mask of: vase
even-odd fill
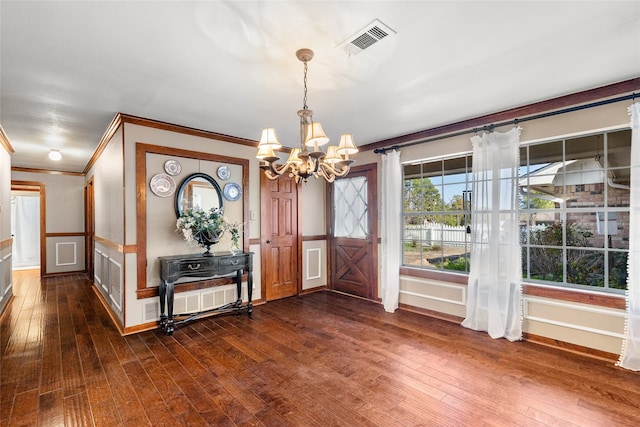
[[[230,250],[230,252],[233,256],[234,255],[240,252],[240,249],[237,243],[232,243]]]
[[[197,242],[207,250],[203,254],[203,256],[213,256],[213,254],[210,250],[211,246],[219,242],[221,237],[224,232],[223,230],[211,231],[213,230],[206,230],[199,233],[196,237]]]

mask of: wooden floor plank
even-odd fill
[[[6,414],[10,421],[7,425],[14,426],[31,426],[36,425],[37,421],[39,394],[37,389],[36,389],[23,393],[17,394],[10,413]]]

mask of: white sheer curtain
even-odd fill
[[[399,296],[399,276],[401,239],[402,209],[402,173],[400,159],[400,152],[395,150],[382,156],[382,170],[383,174],[382,181],[382,230],[381,234],[382,248],[381,279],[382,301],[385,311],[393,312],[398,308]]]
[[[512,341],[520,340],[522,336],[521,311],[521,250],[519,240],[518,213],[518,188],[519,140],[520,128],[516,127],[505,133],[494,132],[471,138],[473,150],[471,222],[472,226],[470,267],[467,302],[467,313],[462,325],[470,329],[487,331],[492,338],[506,338]]]
[[[630,193],[629,246],[628,269],[627,314],[624,340],[618,366],[635,371],[640,371],[640,103],[634,103],[629,109],[631,117],[632,136],[631,149]]]
[[[12,262],[13,268],[19,269],[20,268],[38,267],[40,263],[40,237],[39,196],[15,196],[15,204],[12,204],[12,233],[14,237],[12,253]]]

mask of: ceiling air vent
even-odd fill
[[[380,21],[376,19],[368,25],[345,40],[338,47],[342,48],[348,55],[356,55],[386,37],[395,34],[396,32],[384,24]]]

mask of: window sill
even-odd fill
[[[573,302],[593,305],[610,308],[626,310],[626,299],[624,295],[614,295],[597,292],[585,291],[574,289],[558,288],[550,286],[526,284],[523,284],[523,293],[527,295]]]

